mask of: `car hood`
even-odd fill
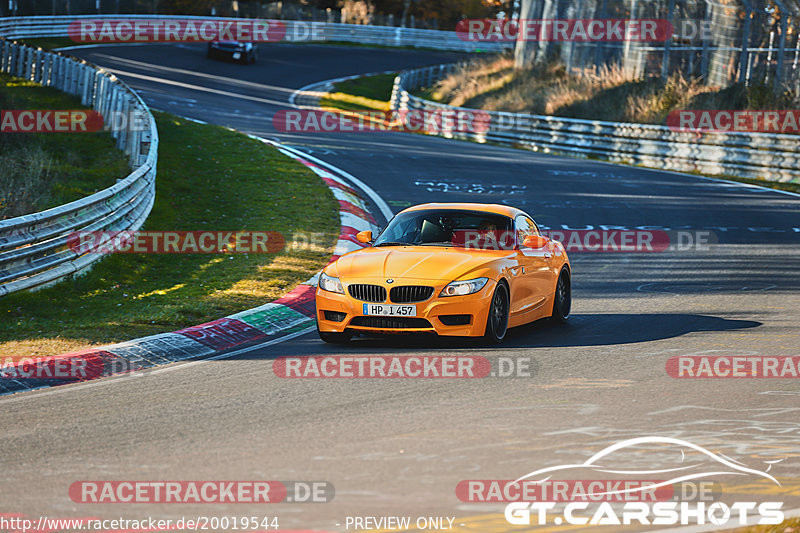
[[[493,261],[509,256],[509,251],[466,251],[462,249],[437,247],[385,247],[383,248],[369,248],[344,255],[336,261],[335,265],[338,276],[343,280],[348,281],[361,278],[406,279],[453,281]]]

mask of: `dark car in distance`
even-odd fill
[[[247,64],[255,63],[257,56],[257,49],[256,45],[250,42],[226,41],[213,41],[208,43],[207,57],[213,59],[227,59]]]

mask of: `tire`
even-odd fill
[[[501,282],[497,284],[493,294],[488,316],[484,337],[487,342],[497,344],[501,343],[507,334],[509,316],[510,302],[508,287],[505,283]]]
[[[353,335],[352,333],[348,332],[339,333],[335,332],[324,332],[320,331],[317,325],[317,331],[319,336],[321,340],[327,343],[334,344],[345,344],[349,342]]]
[[[559,276],[554,294],[554,301],[551,319],[554,323],[565,323],[569,316],[571,308],[571,282],[569,273],[567,269],[563,267]]]

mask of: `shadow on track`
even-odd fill
[[[279,356],[376,354],[421,351],[502,351],[516,348],[601,346],[645,342],[678,337],[695,332],[712,331],[732,331],[758,327],[762,323],[754,321],[730,319],[714,316],[690,314],[630,314],[611,313],[607,314],[576,314],[571,316],[568,323],[561,325],[552,325],[547,319],[509,330],[505,343],[498,345],[487,345],[482,339],[437,337],[433,335],[402,335],[379,337],[357,337],[345,345],[332,345],[324,343],[314,334],[301,337],[275,351],[271,349],[234,356],[226,360],[245,359],[271,359]]]

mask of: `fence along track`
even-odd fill
[[[113,186],[73,202],[40,212],[0,221],[0,296],[14,292],[43,286],[81,272],[103,257],[99,254],[79,254],[68,247],[67,240],[70,232],[99,230],[116,231],[140,229],[154,203],[158,140],[154,118],[139,96],[111,73],[76,58],[16,43],[4,38],[9,33],[18,38],[25,36],[22,30],[9,31],[8,20],[0,23],[0,72],[52,87],[79,97],[83,105],[89,106],[104,116],[127,116],[125,121],[111,121],[109,132],[116,141],[116,146],[128,156],[133,172]],[[42,37],[33,30],[28,36]]]
[[[481,132],[445,132],[445,136],[516,146],[538,151],[551,151],[600,158],[615,162],[648,166],[659,169],[681,171],[695,171],[712,175],[727,175],[781,182],[800,183],[800,136],[758,133],[681,132],[659,125],[608,122],[502,112],[479,111],[489,117],[488,129]],[[405,71],[396,77],[391,100],[392,111],[427,110],[431,111],[462,110],[474,115],[475,110],[453,107],[414,96],[410,91],[422,87],[428,87],[458,67],[457,65],[441,65]]]

